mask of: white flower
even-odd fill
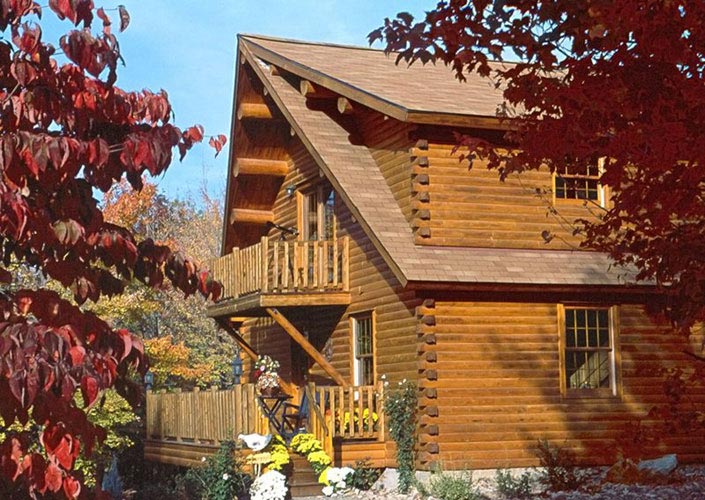
[[[206,462],[206,457],[204,456],[202,457],[201,458],[201,462]]]
[[[332,486],[326,486],[322,489],[322,493],[326,496],[332,496],[334,493],[334,487]]]
[[[229,475],[228,473],[224,473],[222,477],[223,480],[226,481],[228,480],[230,476]]]
[[[383,380],[383,381],[387,379],[387,378],[386,374],[381,375],[381,380]]]
[[[286,479],[284,475],[274,470],[270,470],[255,479],[250,489],[251,500],[284,500],[287,494]]]

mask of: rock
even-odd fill
[[[397,490],[398,486],[399,475],[397,470],[393,468],[386,468],[374,484],[371,489],[374,491],[393,491]]]
[[[666,476],[670,475],[678,466],[677,456],[674,454],[670,454],[651,460],[643,460],[639,462],[637,467],[641,471],[647,471],[651,473]]]

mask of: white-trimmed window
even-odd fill
[[[375,380],[374,353],[374,339],[375,335],[374,318],[373,312],[369,312],[351,317],[353,349],[353,382],[355,386],[369,385],[373,385]]]
[[[601,206],[604,206],[605,195],[603,186],[600,183],[600,178],[602,171],[602,161],[597,159],[587,165],[582,165],[568,164],[557,169],[554,175],[554,196],[556,201],[563,200],[587,200],[592,201]]]
[[[616,321],[617,311],[616,307],[601,307],[560,305],[559,310],[559,327],[561,338],[561,382],[563,393],[568,396],[614,396],[618,394],[618,367]]]

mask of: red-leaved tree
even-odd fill
[[[114,86],[120,54],[109,16],[89,0],[49,0],[48,10],[29,0],[0,0],[0,28],[6,36],[0,41],[0,276],[0,412],[3,440],[0,444],[0,485],[5,499],[48,494],[76,498],[81,494],[81,485],[71,470],[82,446],[88,452],[105,433],[87,420],[83,406],[74,404],[74,393],[80,389],[85,406],[92,404],[103,389],[113,386],[132,400],[139,390],[128,378],[130,369],[143,374],[145,367],[142,342],[126,330],[115,331],[99,318],[45,289],[23,290],[13,285],[10,266],[25,266],[70,288],[77,303],[122,293],[126,283],[134,278],[154,288],[168,281],[188,295],[198,292],[207,297],[218,297],[220,287],[190,259],[148,239],[138,242],[127,229],[105,222],[93,189],[106,191],[124,175],[135,189],[141,188],[143,174],[160,175],[170,164],[175,147],[182,157],[194,143],[202,140],[203,130],[198,125],[182,131],[170,123],[171,109],[165,92],[127,92]],[[38,16],[52,13],[77,27],[60,38],[58,50],[43,40]],[[125,29],[130,19],[123,7],[118,10],[120,29]],[[210,140],[215,149],[223,148],[223,136]],[[102,29],[90,30],[96,20]]]
[[[619,262],[637,266],[640,278],[668,285],[670,299],[664,307],[672,319],[684,328],[705,317],[705,45],[705,3],[700,0],[559,0],[538,2],[534,0],[442,0],[418,22],[405,12],[370,34],[370,41],[382,39],[390,51],[399,51],[399,59],[407,62],[437,60],[452,66],[458,79],[473,71],[492,78],[502,87],[515,128],[506,138],[518,148],[510,151],[474,137],[463,137],[459,143],[470,148],[471,154],[489,159],[489,167],[498,169],[501,177],[546,165],[553,170],[572,165],[589,165],[599,158],[605,161],[601,181],[612,194],[611,204],[598,221],[580,221],[587,247],[609,252]],[[506,56],[519,64],[494,65],[489,62]]]

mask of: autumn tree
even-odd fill
[[[433,60],[450,65],[460,80],[470,71],[489,77],[503,90],[507,106],[501,111],[514,128],[505,139],[517,147],[509,150],[475,137],[459,137],[459,144],[468,148],[471,157],[488,158],[490,168],[498,169],[500,177],[547,165],[553,171],[569,168],[583,168],[599,159],[602,165],[601,183],[610,190],[611,202],[598,219],[577,221],[587,247],[607,252],[619,263],[637,266],[639,279],[667,285],[669,299],[664,305],[672,320],[684,328],[705,319],[705,99],[705,5],[701,0],[594,0],[589,2],[513,0],[442,1],[417,22],[409,13],[401,13],[370,34],[370,41],[382,39],[389,51],[398,51],[398,61],[424,63]],[[516,60],[517,64],[492,64],[502,58]]]
[[[140,241],[127,229],[106,221],[93,190],[106,191],[124,176],[134,189],[141,189],[143,174],[159,175],[170,165],[175,147],[181,156],[204,135],[197,125],[183,131],[170,123],[172,112],[165,92],[127,92],[114,85],[120,55],[110,18],[103,9],[95,9],[92,0],[49,0],[48,10],[30,0],[0,0],[0,29],[5,35],[0,42],[0,235],[0,277],[5,286],[0,298],[0,412],[6,437],[0,444],[0,488],[4,498],[55,494],[76,499],[81,493],[81,485],[71,470],[81,450],[89,452],[105,433],[86,418],[86,411],[102,391],[112,386],[132,401],[139,390],[128,378],[129,369],[145,372],[142,342],[126,330],[114,330],[95,314],[84,311],[77,305],[122,293],[127,283],[135,279],[153,288],[168,281],[185,293],[216,297],[220,288],[192,260],[149,238]],[[15,261],[32,267],[39,273],[71,290],[76,305],[47,289],[17,289],[8,268]],[[59,51],[43,39],[39,15],[51,14],[76,26],[58,40]],[[126,27],[130,18],[122,6],[117,12],[120,30]],[[80,404],[73,399],[79,389],[83,397]],[[210,140],[222,148],[223,137]],[[103,30],[90,30],[96,20]]]

